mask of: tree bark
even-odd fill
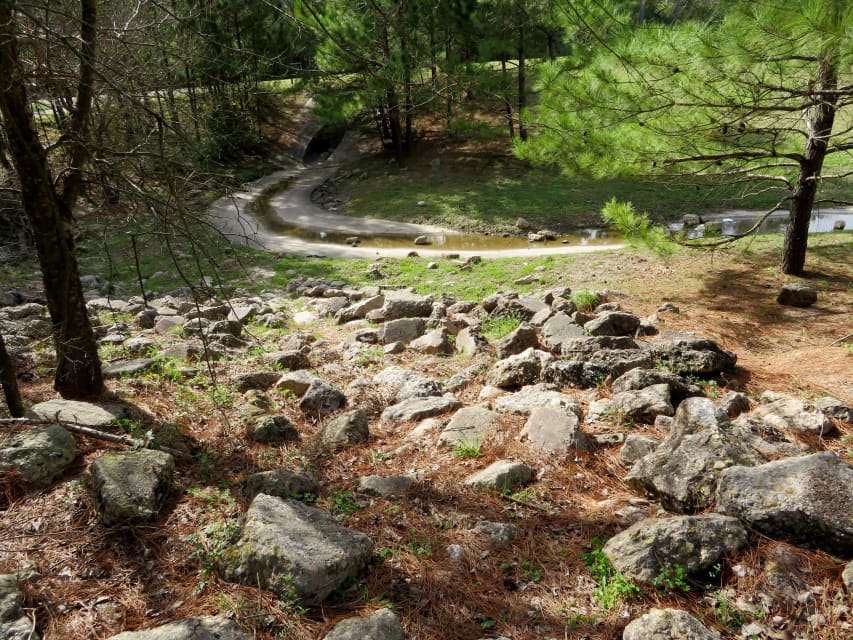
[[[72,119],[73,134],[70,147],[71,167],[67,173],[62,195],[57,191],[49,165],[46,151],[39,138],[27,95],[25,78],[17,47],[17,32],[11,0],[0,0],[0,75],[4,80],[0,88],[0,109],[11,155],[20,181],[23,207],[32,228],[53,328],[53,337],[58,361],[54,387],[65,398],[78,398],[99,395],[103,390],[103,379],[95,339],[89,322],[75,255],[72,231],[72,207],[79,193],[83,162],[86,156],[85,134],[92,97],[90,58],[94,50],[94,42],[84,44],[81,50],[81,73],[77,104]],[[83,23],[80,36],[94,38],[95,0],[81,0]]]
[[[838,57],[836,51],[824,51],[819,59],[816,83],[815,98],[807,116],[808,137],[805,152],[800,163],[800,169],[793,193],[789,219],[782,253],[781,268],[783,273],[793,275],[802,275],[804,270],[808,239],[808,231],[812,209],[836,113],[838,74]]]
[[[24,411],[23,402],[17,382],[16,372],[12,361],[6,349],[4,340],[2,334],[0,334],[0,385],[2,385],[5,399],[10,415],[14,418],[19,418],[24,416]]]
[[[528,136],[526,127],[524,121],[524,116],[523,112],[526,107],[527,102],[526,97],[526,16],[522,15],[522,20],[519,26],[518,37],[518,124],[519,136],[522,141],[526,141]]]

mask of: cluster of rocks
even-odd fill
[[[356,362],[365,349],[380,347],[385,354],[469,355],[471,365],[443,382],[401,366],[388,366],[341,389],[311,369],[317,347],[312,335],[295,333],[287,337],[281,350],[261,355],[262,367],[235,375],[231,383],[247,400],[242,412],[250,439],[275,445],[302,438],[297,426],[272,406],[265,394],[271,390],[293,395],[305,417],[322,422],[316,441],[330,452],[370,440],[372,429],[406,434],[404,446],[489,447],[494,438],[515,437],[549,458],[559,459],[619,443],[628,485],[661,505],[669,514],[649,518],[643,509],[631,514],[632,525],[609,541],[602,551],[619,571],[638,583],[652,583],[664,572],[678,565],[689,579],[700,579],[751,544],[750,531],[849,557],[853,541],[853,467],[829,452],[809,454],[801,437],[832,437],[838,420],[853,421],[853,409],[832,397],[812,403],[769,392],[754,403],[742,393],[730,392],[715,401],[705,396],[701,382],[734,368],[736,356],[705,337],[657,329],[657,315],[642,319],[603,297],[593,311],[579,311],[566,286],[529,295],[501,292],[478,302],[379,287],[351,288],[343,282],[299,277],[288,284],[288,293],[302,297],[301,322],[327,318],[349,328],[350,341],[336,347],[345,362]],[[314,605],[367,566],[374,544],[365,534],[343,527],[331,514],[294,499],[323,490],[311,476],[275,470],[247,476],[242,485],[251,502],[240,519],[238,534],[222,554],[218,569],[224,579],[256,586]],[[112,309],[135,315],[136,328],[121,323],[96,327],[100,339],[128,351],[121,376],[151,369],[166,356],[191,363],[196,354],[246,353],[245,325],[250,322],[273,327],[297,319],[284,295],[239,296],[226,303],[165,296],[150,301],[91,298],[92,312]],[[98,516],[107,526],[129,526],[156,518],[175,493],[173,456],[159,450],[103,454],[89,465],[88,478]],[[63,420],[110,430],[124,415],[121,407],[51,401],[32,408],[33,416],[61,423],[31,429],[6,440],[0,450],[0,470],[15,472],[31,486],[45,487],[68,469],[75,459],[74,437],[60,425]],[[719,637],[683,612],[654,610],[626,627],[624,638],[677,637]],[[535,481],[540,471],[518,460],[498,460],[464,477],[462,487],[514,491]],[[117,636],[123,638],[183,637],[179,633],[209,633],[211,637],[244,637],[225,620],[200,618],[171,624],[185,626]],[[40,331],[45,309],[31,302],[4,308],[3,321],[16,323],[18,355]],[[403,637],[398,620],[388,611],[335,628],[326,638],[360,637],[361,629],[384,629],[374,637]],[[419,475],[360,477],[359,490],[366,495],[397,496],[418,485]],[[620,419],[636,424],[651,424],[668,433],[661,442],[635,432],[597,433],[588,426],[618,426]],[[501,318],[518,325],[501,339],[487,340],[487,327]],[[484,383],[476,405],[463,406],[459,394],[476,379]],[[367,412],[363,402],[381,388],[382,407]],[[508,415],[526,420],[518,433],[507,433]],[[588,390],[586,411],[568,388]],[[179,344],[159,350],[158,340],[180,334]],[[451,557],[464,558],[462,545],[451,545]],[[657,313],[678,312],[669,304]]]

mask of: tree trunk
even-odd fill
[[[0,109],[11,155],[20,181],[23,207],[32,228],[53,328],[53,337],[58,361],[54,386],[64,398],[75,398],[99,395],[103,390],[103,380],[95,339],[89,322],[75,255],[72,233],[72,207],[79,193],[82,167],[86,151],[85,134],[92,94],[91,82],[84,76],[91,63],[92,43],[84,44],[81,50],[81,79],[78,100],[71,122],[75,125],[71,138],[71,162],[61,196],[57,192],[48,162],[46,151],[39,139],[26,91],[24,72],[18,55],[16,26],[13,20],[12,0],[0,0],[0,77],[5,78],[0,88]],[[84,36],[94,25],[94,0],[83,0]]]
[[[504,83],[504,103],[507,122],[509,131],[510,141],[514,140],[515,135],[512,103],[508,95],[509,85],[506,63],[506,59],[501,60],[502,75]]]
[[[6,402],[10,415],[14,418],[24,417],[24,408],[17,381],[14,365],[6,349],[4,340],[2,334],[0,334],[0,385],[2,385]]]
[[[838,74],[838,59],[836,51],[823,51],[818,65],[815,97],[807,119],[809,135],[792,198],[790,213],[782,254],[781,267],[783,273],[793,275],[802,275],[804,270],[808,239],[808,231],[813,204],[818,187],[823,164],[836,113]]]
[[[522,141],[526,141],[528,136],[524,120],[523,112],[526,107],[526,26],[523,22],[519,25],[518,54],[518,124],[519,136]]]

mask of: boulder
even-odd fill
[[[826,416],[849,423],[853,423],[853,406],[843,402],[835,397],[829,396],[825,396],[818,399],[814,402],[814,406]]]
[[[273,386],[281,377],[280,373],[272,371],[257,371],[238,374],[232,378],[232,383],[237,391],[241,393],[251,390],[266,390]]]
[[[712,569],[727,557],[735,555],[744,549],[748,542],[748,532],[736,518],[712,514],[696,516],[679,516],[668,518],[646,518],[609,539],[602,550],[616,570],[631,580],[643,584],[651,584],[664,573],[679,566],[689,578],[705,578]]]
[[[748,396],[742,392],[732,391],[727,391],[719,401],[719,405],[721,409],[728,417],[733,419],[737,417],[741,414],[749,411],[751,406],[751,402]]]
[[[829,435],[836,431],[835,424],[821,411],[814,406],[796,398],[779,395],[767,404],[763,404],[754,411],[755,415],[762,418],[778,429],[820,436]]]
[[[724,468],[736,465],[755,465],[763,463],[764,459],[746,442],[742,431],[733,428],[725,415],[708,398],[688,398],[678,407],[671,431],[655,451],[637,461],[624,480],[631,486],[660,501],[667,510],[686,513],[707,508],[712,502],[719,475]]]
[[[625,373],[614,380],[610,386],[611,392],[615,394],[631,390],[639,390],[653,385],[664,384],[668,385],[673,404],[678,404],[687,397],[704,396],[701,386],[687,380],[681,376],[667,371],[656,369],[635,368]]]
[[[14,574],[2,574],[0,578],[0,637],[4,640],[40,640],[40,635],[29,618],[25,615],[22,608],[23,602],[23,594],[20,588],[18,577]]]
[[[158,360],[151,358],[141,358],[132,360],[114,363],[104,367],[102,372],[105,379],[118,379],[126,377],[131,377],[151,371],[156,370],[159,365]]]
[[[320,416],[334,411],[342,407],[346,404],[346,397],[342,391],[332,386],[320,378],[315,378],[311,383],[300,400],[299,406],[303,411]]]
[[[421,296],[407,290],[389,291],[380,311],[382,317],[386,321],[402,318],[407,318],[418,317],[427,318],[431,315],[432,311],[433,300],[432,296]]]
[[[411,398],[428,397],[441,395],[442,391],[441,386],[437,381],[411,370],[397,366],[390,366],[379,372],[373,379],[374,384],[388,387],[394,392],[393,399],[396,403]]]
[[[457,399],[451,396],[437,396],[422,398],[410,398],[388,407],[382,412],[380,421],[384,424],[395,424],[432,417],[458,408],[462,405]]]
[[[810,286],[800,283],[786,283],[781,289],[777,297],[777,303],[782,305],[798,307],[808,307],[817,302],[817,290]]]
[[[287,417],[280,415],[259,415],[250,419],[247,428],[247,434],[250,439],[256,442],[272,445],[279,445],[285,442],[292,442],[300,440],[300,435],[296,428]]]
[[[543,368],[553,360],[553,356],[545,352],[530,348],[521,353],[496,362],[492,367],[487,378],[489,383],[501,388],[508,389],[534,384],[538,381]]]
[[[450,340],[450,335],[446,329],[442,328],[437,328],[416,339],[409,343],[409,348],[420,353],[438,355],[448,355],[453,352],[454,348]]]
[[[319,440],[326,448],[338,448],[346,445],[366,442],[370,436],[367,417],[363,410],[359,409],[347,412],[324,424],[321,428],[319,434]]]
[[[78,401],[55,399],[36,404],[28,412],[28,417],[49,421],[67,422],[98,429],[107,429],[116,425],[117,421],[129,418],[129,411],[127,405],[115,404],[96,404]]]
[[[410,475],[396,476],[388,476],[386,477],[375,475],[361,477],[359,480],[359,492],[369,495],[376,496],[388,496],[404,494],[415,484],[415,477]]]
[[[734,353],[722,349],[712,340],[684,332],[674,331],[664,331],[650,343],[653,354],[673,371],[680,374],[711,375],[730,370],[735,366],[737,359]]]
[[[233,320],[221,320],[211,324],[209,328],[211,334],[222,334],[231,336],[237,338],[241,336],[243,330],[243,326],[241,322]]]
[[[756,467],[734,466],[722,471],[716,493],[717,511],[739,518],[749,526],[772,538],[813,545],[846,558],[853,556],[853,467],[829,451],[815,454],[774,461]]]
[[[487,467],[469,476],[462,482],[465,487],[484,487],[504,491],[514,491],[533,482],[535,478],[535,471],[523,463],[511,461],[501,460],[493,463]]]
[[[247,511],[238,539],[222,553],[219,568],[220,573],[224,579],[275,592],[286,601],[295,598],[307,605],[318,604],[346,580],[355,576],[369,561],[373,548],[373,542],[364,534],[342,527],[329,512],[304,505],[297,501],[259,494],[253,500]]]
[[[606,350],[648,350],[647,344],[625,336],[584,336],[575,338],[569,338],[563,341],[561,351],[562,358],[572,360],[586,361],[598,352]]]
[[[556,360],[551,362],[543,369],[541,377],[544,382],[553,384],[563,387],[575,387],[585,389],[601,386],[610,373],[610,367],[574,360]]]
[[[172,622],[146,630],[125,632],[112,636],[107,640],[250,640],[250,636],[241,630],[237,623],[223,616],[215,617],[195,617]]]
[[[389,344],[397,342],[407,344],[423,335],[426,327],[426,321],[422,318],[401,318],[387,321],[379,328],[379,341],[384,344]]]
[[[577,324],[565,312],[559,312],[552,316],[542,325],[541,332],[541,343],[544,348],[556,354],[560,354],[564,342],[571,339],[584,337],[586,335],[583,328]]]
[[[161,451],[142,449],[137,451],[109,453],[94,460],[89,469],[94,500],[99,519],[106,526],[138,524],[155,518],[172,493],[172,478],[174,471],[174,458],[169,454]]]
[[[340,621],[322,640],[404,640],[405,636],[400,620],[394,612],[386,608],[377,611],[367,616],[359,618],[350,618]]]
[[[701,622],[685,611],[673,609],[660,609],[654,608],[643,616],[630,622],[623,631],[622,640],[720,640],[720,634],[704,626]]]
[[[522,322],[518,327],[495,343],[495,350],[498,358],[503,359],[513,355],[519,354],[530,348],[537,348],[539,345],[536,330],[532,325],[526,322]]]
[[[311,364],[307,355],[300,350],[292,349],[267,353],[262,356],[263,361],[281,370],[301,370],[310,368]]]
[[[637,434],[628,434],[620,450],[619,459],[620,463],[627,467],[631,467],[636,461],[653,452],[659,446],[660,442],[650,437]]]
[[[313,382],[319,379],[315,375],[306,370],[294,370],[296,371],[286,372],[280,376],[274,385],[277,390],[291,393],[297,396],[302,396],[310,387]]]
[[[364,318],[369,312],[381,309],[385,303],[385,297],[381,295],[376,295],[358,301],[348,306],[339,309],[334,313],[335,319],[338,324],[343,324],[355,320]]]
[[[580,420],[577,414],[570,410],[553,409],[544,405],[533,409],[521,433],[522,439],[526,439],[540,448],[553,453],[562,454],[581,451],[591,451],[595,445],[593,439],[580,429]]]
[[[612,378],[618,377],[631,370],[637,368],[648,368],[653,364],[648,350],[644,349],[604,349],[596,352],[588,358],[588,362],[605,369]]]
[[[530,415],[534,409],[544,407],[574,413],[578,418],[582,418],[582,410],[577,400],[570,396],[559,392],[544,384],[538,384],[526,387],[514,393],[498,398],[494,404],[495,410],[501,413],[509,413],[521,415]]]
[[[612,399],[618,412],[629,417],[634,420],[651,424],[658,415],[673,416],[675,411],[671,401],[669,384],[656,384],[639,390],[624,391],[613,395]]]
[[[641,321],[636,315],[629,313],[618,311],[607,311],[600,314],[594,319],[586,323],[583,328],[587,334],[594,336],[632,336],[636,333]]]
[[[439,444],[453,446],[464,444],[475,446],[482,444],[490,432],[499,425],[499,415],[482,407],[473,406],[459,409],[441,433],[438,440]]]
[[[463,355],[472,356],[489,351],[490,345],[477,327],[464,327],[457,335],[455,343],[456,352]]]
[[[13,434],[0,441],[0,473],[13,473],[25,484],[37,487],[43,487],[48,485],[70,467],[76,456],[75,440],[67,430],[56,424],[49,424]]]
[[[319,496],[320,488],[316,480],[308,475],[277,469],[252,474],[246,477],[243,483],[244,493],[249,500],[261,493],[282,498],[299,498],[308,495]]]

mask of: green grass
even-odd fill
[[[480,441],[476,441],[474,442],[460,442],[455,445],[453,451],[453,456],[460,459],[469,459],[478,458],[483,455]]]
[[[493,318],[489,318],[482,323],[482,335],[490,341],[499,340],[514,331],[521,323],[521,319],[512,315],[507,315]]]
[[[592,576],[599,585],[593,589],[593,596],[598,604],[605,610],[611,609],[625,600],[636,598],[642,595],[642,589],[614,569],[609,560],[602,551],[603,541],[594,537],[591,542],[593,549],[589,552],[581,554],[581,558]]]

